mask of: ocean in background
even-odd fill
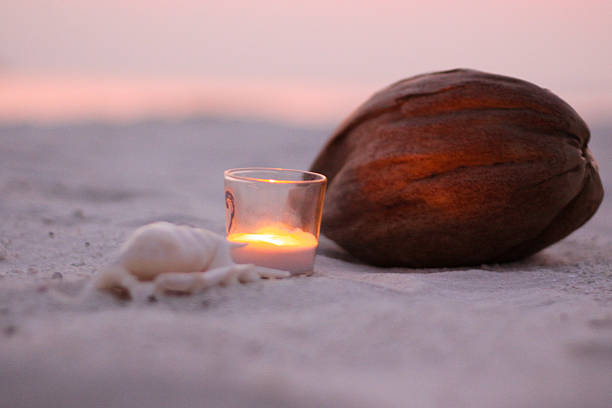
[[[46,124],[91,121],[114,123],[141,121],[151,119],[177,120],[198,117],[221,117],[280,122],[303,126],[328,126],[339,122],[368,97],[386,84],[358,84],[317,81],[271,80],[171,77],[165,78],[62,75],[30,75],[5,73],[0,75],[0,123],[35,123]]]
[[[71,75],[29,74],[8,71],[0,73],[0,123],[60,123],[90,121],[116,123],[158,119],[176,120],[197,117],[222,117],[281,122],[299,126],[336,126],[356,108],[374,93],[401,78],[392,78],[387,81],[341,81],[235,78],[172,77]],[[550,90],[568,103],[590,124],[610,123],[609,114],[612,110],[612,95],[604,90],[598,91],[577,89]]]

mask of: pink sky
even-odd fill
[[[0,119],[66,119],[82,117],[137,117],[141,115],[177,115],[203,112],[272,118],[308,123],[338,121],[373,91],[397,79],[424,72],[457,67],[470,67],[524,78],[552,90],[573,105],[588,120],[606,120],[612,105],[612,2],[608,1],[433,1],[421,2],[382,0],[374,2],[361,1],[313,0],[306,2],[277,1],[115,0],[95,1],[87,0],[0,2],[0,62],[3,74],[0,84]]]

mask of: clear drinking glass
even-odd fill
[[[312,273],[315,254],[317,247],[327,178],[323,175],[305,171],[274,168],[237,168],[224,171],[226,215],[226,231],[228,241],[241,244],[233,246],[231,252],[235,263],[249,263],[276,269],[289,271],[293,274]]]

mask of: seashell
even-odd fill
[[[283,278],[291,276],[289,272],[270,269],[247,264],[234,264],[230,254],[230,247],[243,244],[230,243],[223,237],[208,230],[186,226],[180,226],[166,222],[156,222],[136,229],[122,246],[117,262],[103,269],[95,278],[94,285],[97,289],[108,290],[129,297],[138,292],[145,292],[140,288],[152,282],[155,293],[179,292],[184,293],[194,293],[216,285],[226,286],[235,283],[248,283],[264,278]]]
[[[596,163],[587,146],[590,136],[587,125],[569,105],[550,92],[523,80],[471,70],[459,69],[416,76],[395,83],[373,95],[340,125],[313,163],[310,170],[328,176],[328,188],[322,222],[322,232],[356,257],[366,262],[382,266],[445,267],[512,261],[531,255],[563,238],[582,225],[594,214],[603,198],[603,190]]]
[[[161,273],[174,272],[192,272],[212,269],[233,264],[230,254],[230,243],[223,237],[208,230],[186,226],[181,226],[165,222],[156,222],[141,227],[135,230],[121,248],[119,258],[119,264],[125,268],[134,276],[140,280],[151,280]]]

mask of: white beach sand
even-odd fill
[[[76,295],[96,271],[111,260],[121,241],[136,227],[158,219],[224,231],[222,170],[232,167],[259,166],[307,168],[329,132],[261,123],[204,119],[179,122],[152,121],[125,125],[5,126],[0,128],[0,407],[12,407],[390,407],[612,407],[612,205],[607,197],[597,215],[584,227],[556,245],[527,260],[512,264],[441,270],[382,269],[357,263],[326,239],[321,243],[314,276],[215,289],[192,297],[164,297],[153,303],[124,303],[100,292],[78,304],[63,304],[49,294],[55,289]],[[608,194],[612,175],[612,128],[594,128],[592,145]]]

